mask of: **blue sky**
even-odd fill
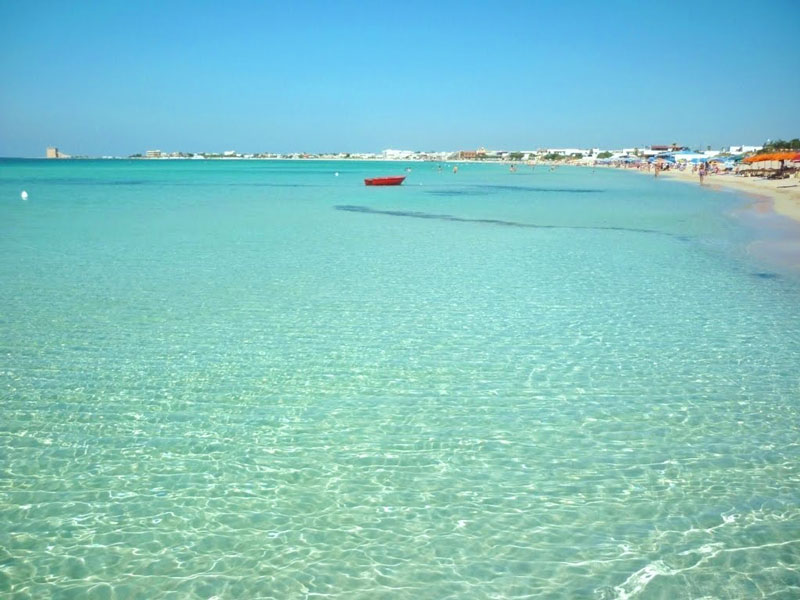
[[[762,143],[765,139],[800,137],[800,75],[794,47],[800,31],[800,2],[789,0],[709,3],[643,2],[364,2],[117,2],[51,2],[0,0],[0,156],[42,156],[48,144],[77,155],[124,155],[156,148],[167,151],[379,151],[386,148],[437,150],[473,148],[521,149],[582,146],[623,147],[675,142],[696,146]]]

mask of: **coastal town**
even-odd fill
[[[482,147],[474,150],[442,151],[419,151],[387,149],[377,153],[269,153],[243,153],[232,150],[220,152],[195,152],[150,150],[125,157],[104,156],[100,159],[165,160],[305,160],[350,161],[455,162],[505,163],[514,171],[517,163],[529,165],[547,164],[553,167],[561,164],[588,167],[607,166],[640,170],[657,174],[669,172],[697,174],[702,182],[705,175],[726,173],[772,179],[780,179],[800,175],[800,138],[789,140],[767,140],[763,145],[740,145],[728,146],[715,150],[708,146],[701,149],[675,143],[616,149],[588,148],[544,148],[523,151],[491,150]],[[76,159],[92,157],[66,155],[56,147],[48,147],[45,154],[48,159]]]
[[[375,153],[356,152],[314,153],[301,152],[285,153],[264,152],[260,153],[244,153],[233,150],[214,152],[165,151],[154,149],[124,157],[107,156],[99,157],[108,159],[121,158],[159,160],[346,160],[423,161],[471,161],[494,162],[525,161],[556,161],[577,164],[592,164],[598,161],[618,161],[645,160],[668,153],[678,153],[686,160],[701,158],[709,159],[718,156],[734,156],[757,152],[762,149],[764,145],[747,145],[729,146],[714,150],[709,147],[703,150],[675,143],[616,149],[588,148],[541,148],[534,150],[490,150],[482,147],[474,150],[439,151],[420,151],[388,149]],[[47,147],[46,158],[90,158],[82,156],[73,156],[62,152],[56,147]]]

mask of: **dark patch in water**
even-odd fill
[[[458,189],[449,189],[425,190],[428,194],[447,197],[464,196],[482,196],[490,194],[497,191],[515,192],[554,193],[562,192],[571,193],[601,193],[605,190],[593,189],[555,188],[548,188],[528,186],[500,185],[474,185],[466,188]]]
[[[560,192],[573,193],[601,193],[605,190],[595,189],[559,188],[547,188],[528,186],[496,185],[481,185],[476,187],[489,190],[497,190],[517,192],[533,192],[556,193]]]
[[[77,185],[85,187],[120,186],[146,186],[151,185],[177,187],[223,187],[227,188],[238,187],[296,188],[301,187],[327,187],[321,184],[273,183],[256,181],[252,182],[215,182],[193,181],[166,181],[154,179],[148,180],[139,179],[117,180],[110,180],[87,178],[37,178],[37,182],[59,185]],[[24,183],[29,180],[18,179],[0,179],[0,183],[13,182]]]
[[[163,183],[159,184],[179,187],[223,187],[228,188],[247,187],[291,188],[308,187],[327,187],[322,185],[316,184],[277,183],[257,182],[171,182],[169,183]]]
[[[90,178],[83,178],[73,177],[69,178],[43,177],[41,178],[36,178],[36,181],[50,184],[65,185],[96,186],[128,186],[143,185],[151,183],[159,183],[159,182],[144,180],[109,180]]]
[[[488,192],[475,190],[426,190],[425,194],[426,193],[437,196],[443,196],[447,197],[456,196],[483,196],[488,195]]]
[[[327,187],[326,185],[320,184],[309,184],[287,183],[278,183],[256,182],[246,183],[236,184],[245,187],[263,187],[286,188],[315,187]],[[231,184],[223,184],[229,186]]]
[[[778,274],[769,272],[755,272],[757,273],[753,273],[753,276],[758,278],[765,279],[777,279],[780,277]]]
[[[483,224],[517,228],[548,229],[590,230],[603,231],[618,231],[653,234],[682,239],[689,239],[684,237],[657,230],[609,226],[576,226],[554,225],[541,225],[494,219],[485,219],[467,218],[444,214],[427,213],[412,211],[379,210],[364,206],[350,205],[338,205],[334,207],[337,210],[370,214],[445,221],[454,222]]]

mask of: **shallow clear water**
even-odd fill
[[[703,598],[792,598],[800,594],[800,278],[749,258],[744,248],[754,234],[728,215],[746,200],[675,182],[612,171],[461,165],[459,172],[416,163],[400,188],[367,188],[362,178],[403,172],[405,164],[241,161],[0,161],[0,595],[23,598]]]

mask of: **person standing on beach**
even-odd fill
[[[700,185],[704,185],[704,178],[706,174],[706,171],[705,164],[701,163],[699,166],[698,173],[699,173]]]

